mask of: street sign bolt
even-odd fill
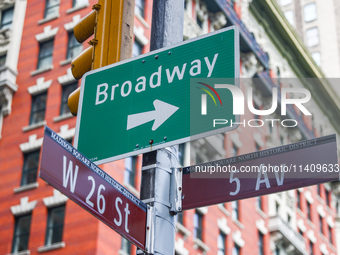
[[[152,141],[151,139],[149,142],[150,145],[154,143],[153,139]]]
[[[139,146],[139,144],[136,144],[136,148],[140,147]]]
[[[147,230],[151,229],[149,228],[151,227],[147,226]]]
[[[155,59],[158,59],[159,56],[157,55],[156,54]]]
[[[182,189],[181,187],[178,188],[180,192]]]
[[[178,207],[178,211],[181,211],[181,207]]]
[[[170,50],[168,53],[168,55],[171,55],[172,54]]]
[[[142,63],[145,63],[145,60],[143,58]]]
[[[182,168],[179,168],[180,173],[182,170]]]
[[[167,137],[165,135],[164,140],[167,140]]]

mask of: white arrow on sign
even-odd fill
[[[150,121],[154,120],[154,123],[152,127],[152,131],[154,131],[160,126],[171,116],[180,108],[159,100],[155,100],[153,103],[155,110],[136,114],[128,115],[127,126],[127,130],[128,130],[146,123]]]

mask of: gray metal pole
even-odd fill
[[[150,234],[151,242],[147,252],[151,254],[166,254],[173,255],[175,252],[175,225],[174,214],[169,211],[173,205],[174,191],[174,182],[172,174],[178,166],[178,145],[143,154],[141,193],[141,199],[152,207],[154,213],[152,231]],[[150,51],[155,50],[183,41],[184,5],[184,0],[154,0],[153,5],[151,39]],[[139,250],[136,254],[143,254]]]

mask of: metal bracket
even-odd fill
[[[181,168],[172,168],[171,181],[171,187],[170,198],[171,206],[170,211],[176,213],[181,212],[182,210],[182,183],[183,169]]]
[[[154,207],[152,207],[149,205],[147,205],[147,215],[146,230],[145,251],[148,254],[154,254],[154,230],[155,218],[155,214]]]

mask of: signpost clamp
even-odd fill
[[[182,211],[182,180],[183,172],[182,168],[172,168],[171,180],[170,185],[171,190],[170,194],[170,198],[171,206],[170,211],[175,214]]]
[[[152,207],[149,205],[147,205],[147,212],[146,231],[145,250],[147,253],[148,254],[153,254],[154,252],[154,232],[155,216],[154,207]],[[135,254],[143,254],[145,253],[141,250],[137,250],[137,253]]]

